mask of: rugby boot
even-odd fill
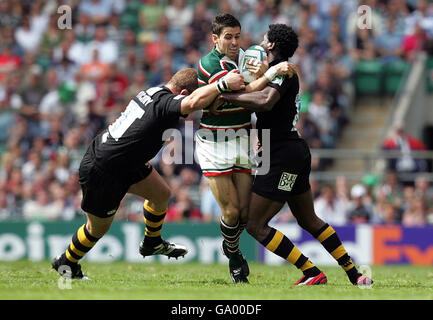
[[[243,256],[239,248],[236,253],[230,253],[224,240],[222,243],[222,250],[225,256],[229,258],[229,269],[231,278],[234,283],[249,283],[247,278],[250,272],[248,264],[246,260]]]
[[[81,265],[77,263],[76,264],[72,263],[67,264],[62,258],[62,254],[52,259],[51,264],[52,268],[58,272],[62,277],[70,279],[74,279],[89,280],[89,278],[83,274],[81,269]]]
[[[174,258],[183,257],[189,252],[184,246],[169,242],[162,239],[162,242],[156,245],[152,246],[147,245],[143,239],[139,247],[140,254],[144,257],[154,255],[165,255],[169,258]]]
[[[363,275],[360,275],[357,280],[355,285],[359,286],[360,287],[367,286],[371,286],[373,284],[373,280]]]
[[[318,285],[325,284],[327,283],[327,279],[326,275],[322,272],[316,276],[312,277],[308,277],[304,275],[296,282],[293,284],[298,286],[307,285]]]

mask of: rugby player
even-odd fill
[[[62,275],[73,278],[85,279],[79,261],[109,229],[122,199],[127,192],[144,198],[145,236],[139,247],[139,252],[144,256],[159,254],[177,258],[185,255],[187,251],[186,247],[165,241],[160,235],[171,193],[169,187],[148,161],[156,155],[164,144],[162,137],[165,130],[176,127],[179,118],[209,105],[223,89],[230,90],[239,90],[245,87],[243,78],[236,69],[210,85],[197,89],[197,71],[193,69],[184,69],[177,72],[165,86],[150,88],[141,92],[131,100],[126,108],[113,124],[94,138],[81,162],[79,170],[79,181],[83,194],[81,206],[86,214],[87,222],[76,231],[66,251],[52,260],[52,267]]]
[[[245,226],[252,181],[251,170],[251,162],[249,158],[249,130],[251,126],[251,111],[240,106],[235,106],[228,104],[216,115],[204,109],[200,125],[201,130],[198,130],[195,137],[197,158],[203,174],[208,180],[210,188],[221,209],[220,227],[223,238],[222,248],[224,253],[229,259],[229,271],[233,283],[248,282],[247,277],[249,273],[248,265],[239,248],[239,238]],[[199,60],[198,75],[199,87],[213,83],[225,75],[231,70],[238,69],[243,52],[240,46],[241,25],[234,16],[225,13],[215,16],[212,25],[212,39],[215,45],[213,50]],[[248,92],[263,89],[272,77],[281,73],[289,74],[293,73],[293,67],[287,62],[277,65],[276,73],[264,75],[268,65],[260,63],[248,65],[248,69],[255,74],[257,79],[246,86],[245,90]],[[231,135],[219,135],[220,132],[236,132]],[[208,130],[212,134],[202,135],[204,130]]]
[[[212,106],[211,112],[217,111],[216,107],[223,101],[235,106],[241,106],[256,113],[258,134],[260,142],[262,130],[270,130],[270,145],[260,146],[270,150],[270,170],[266,175],[255,175],[253,184],[246,229],[252,236],[270,251],[292,263],[303,272],[303,276],[294,284],[299,285],[306,285],[323,284],[327,282],[326,276],[298,250],[290,240],[278,230],[268,225],[269,221],[279,212],[286,201],[299,225],[315,237],[332,256],[345,271],[351,283],[358,286],[371,285],[373,281],[359,272],[341,242],[338,236],[333,228],[316,216],[313,204],[313,199],[309,182],[309,177],[311,169],[311,157],[308,145],[300,136],[295,126],[298,118],[299,106],[297,102],[299,89],[299,79],[296,75],[290,78],[286,76],[278,76],[261,91],[246,93],[223,93]],[[294,53],[298,46],[298,37],[291,27],[283,24],[272,24],[260,45],[267,51],[269,63],[271,67],[282,61],[287,61]]]

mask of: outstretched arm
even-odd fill
[[[210,105],[220,93],[224,90],[241,90],[245,88],[244,80],[242,75],[240,75],[238,70],[231,70],[227,75],[220,79],[216,82],[197,89],[192,93],[181,101],[181,113],[185,115],[190,113],[194,111],[202,109]]]

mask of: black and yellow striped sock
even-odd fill
[[[159,244],[162,240],[161,236],[162,228],[164,221],[167,209],[161,211],[157,211],[151,208],[146,201],[144,204],[143,209],[144,217],[144,221],[146,225],[145,230],[145,236],[144,240],[148,245],[153,246]]]
[[[260,243],[264,246],[270,251],[281,257],[297,267],[299,269],[308,277],[312,277],[316,276],[320,274],[320,270],[305,256],[302,253],[287,237],[278,230],[271,228],[271,230],[265,239]]]
[[[356,283],[357,278],[360,274],[355,266],[354,262],[348,254],[343,245],[340,239],[334,229],[328,224],[326,224],[322,227],[313,235],[323,246],[332,256],[348,275],[349,279],[352,283]]]
[[[68,248],[65,252],[64,255],[66,259],[66,263],[70,264],[74,264],[78,262],[96,243],[99,239],[99,238],[92,236],[87,229],[86,225],[82,225],[73,236]]]

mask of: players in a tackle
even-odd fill
[[[240,106],[257,113],[257,127],[259,134],[265,130],[270,131],[270,144],[262,145],[263,151],[267,147],[270,154],[269,172],[264,175],[257,175],[254,181],[248,215],[247,231],[266,248],[277,255],[293,264],[302,271],[304,275],[294,284],[301,285],[310,285],[323,284],[327,282],[326,276],[306,257],[296,247],[287,237],[278,230],[268,225],[269,221],[280,211],[284,203],[288,204],[299,225],[317,239],[343,269],[346,273],[351,283],[358,286],[371,285],[373,281],[359,272],[334,229],[315,215],[312,193],[309,182],[311,167],[311,157],[308,145],[301,137],[296,129],[299,106],[296,101],[299,91],[299,79],[297,74],[290,78],[285,76],[277,77],[261,91],[249,93],[223,93],[213,105],[212,110],[221,102],[228,103],[233,106]],[[282,61],[287,61],[294,53],[298,46],[298,37],[293,29],[283,24],[275,24],[270,26],[261,46],[266,50],[271,67]]]
[[[109,229],[122,199],[127,192],[144,198],[145,236],[139,247],[139,252],[144,256],[159,254],[175,258],[186,255],[187,249],[183,246],[165,241],[161,236],[162,228],[170,195],[170,188],[148,162],[158,153],[164,143],[162,138],[164,131],[177,126],[179,118],[209,105],[220,92],[219,88],[223,87],[229,90],[239,90],[245,87],[243,77],[236,71],[230,72],[211,84],[197,89],[197,71],[193,69],[184,69],[177,72],[165,86],[151,88],[141,92],[131,100],[122,114],[105,130],[94,138],[82,160],[79,171],[79,181],[83,194],[81,206],[87,217],[87,222],[76,231],[66,251],[52,260],[52,267],[63,276],[81,279],[87,278],[83,275],[79,262],[85,255]]]
[[[197,157],[204,175],[208,180],[210,188],[221,208],[222,214],[220,221],[221,232],[224,239],[222,244],[223,252],[229,259],[229,271],[233,282],[248,282],[247,277],[249,273],[248,265],[239,248],[239,238],[246,224],[252,180],[251,173],[251,163],[249,157],[249,130],[251,126],[251,111],[240,106],[227,104],[221,108],[217,116],[206,109],[203,110],[200,127],[195,137]],[[213,50],[199,61],[198,75],[199,87],[214,83],[227,74],[231,70],[238,69],[242,57],[243,51],[240,47],[241,25],[235,17],[229,14],[220,14],[214,18],[212,25],[212,38],[214,45]],[[249,92],[263,89],[270,80],[277,74],[287,74],[293,72],[293,66],[286,62],[282,62],[276,68],[274,73],[263,75],[267,69],[267,65],[263,63],[249,66],[249,70],[255,74],[257,79],[246,86],[245,91]]]

